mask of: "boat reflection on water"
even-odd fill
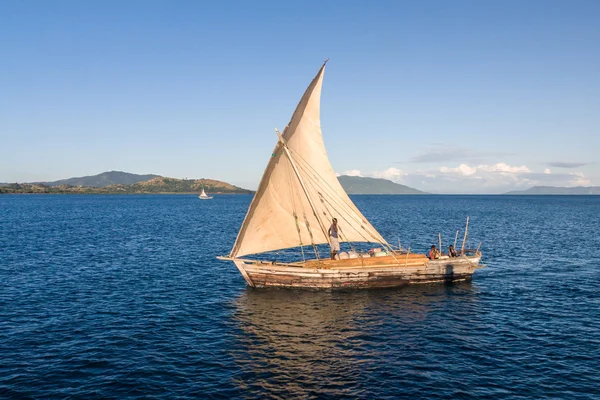
[[[324,291],[260,290],[248,289],[235,300],[233,319],[241,332],[236,339],[236,344],[230,351],[242,373],[235,381],[237,389],[251,395],[262,395],[266,392],[275,397],[330,395],[335,396],[350,396],[373,395],[373,381],[380,371],[385,370],[388,360],[400,372],[411,364],[415,356],[428,350],[424,337],[431,324],[437,324],[436,320],[450,321],[475,310],[478,291],[470,282],[450,285],[412,286],[396,289],[369,291]]]

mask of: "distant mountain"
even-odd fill
[[[347,194],[425,194],[425,193],[416,189],[403,185],[395,183],[389,180],[383,179],[363,177],[342,175],[338,177],[338,179]]]
[[[58,186],[62,185],[94,187],[102,187],[119,184],[124,185],[128,185],[149,180],[160,176],[151,174],[145,175],[141,175],[117,171],[109,171],[97,175],[71,178],[50,182],[37,182],[47,186]]]
[[[0,185],[0,193],[56,193],[67,194],[71,193],[76,194],[148,194],[171,193],[199,193],[203,187],[208,194],[249,194],[254,192],[221,181],[209,179],[198,179],[194,180],[169,178],[157,176],[152,179],[131,184],[112,184],[105,186],[96,186],[72,185],[64,184],[52,186],[46,183],[17,183]],[[139,177],[142,175],[126,174]],[[77,183],[79,178],[73,178]],[[68,178],[62,181],[70,181]],[[93,179],[91,182],[96,183]]]
[[[564,187],[542,186],[535,186],[529,189],[520,191],[511,191],[504,194],[511,195],[600,195],[600,186],[578,187]]]

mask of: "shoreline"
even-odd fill
[[[127,193],[119,192],[101,192],[97,193],[93,192],[29,192],[22,192],[4,193],[0,192],[0,196],[5,195],[197,195],[197,192],[158,192],[154,193],[150,192]],[[245,193],[231,193],[211,192],[210,195],[253,195],[255,192]]]

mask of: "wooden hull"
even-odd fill
[[[423,283],[449,282],[470,280],[475,270],[480,267],[479,263],[481,254],[436,260],[429,260],[424,256],[415,254],[408,257],[401,256],[373,257],[361,259],[339,260],[326,260],[319,262],[315,260],[297,264],[269,263],[237,259],[232,259],[250,287],[276,287],[318,289],[342,289],[391,288],[410,284]]]

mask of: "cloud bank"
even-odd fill
[[[540,172],[535,172],[525,165],[510,165],[506,163],[486,164],[473,164],[463,163],[455,166],[444,166],[413,171],[407,171],[392,167],[381,171],[363,171],[354,169],[342,172],[341,175],[361,176],[387,179],[413,187],[417,189],[433,193],[503,193],[511,190],[528,188],[536,185],[557,186],[590,186],[591,182],[582,172],[560,173],[553,173],[548,167]]]

